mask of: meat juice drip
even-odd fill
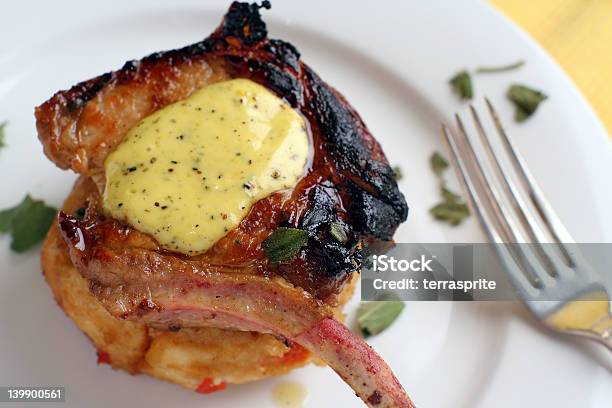
[[[296,382],[288,381],[284,381],[275,386],[272,392],[272,398],[278,408],[300,408],[304,407],[308,396],[308,390],[304,385]]]

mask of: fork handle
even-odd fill
[[[607,347],[612,352],[612,316],[608,315],[603,317],[593,325],[592,330],[598,337],[593,340],[599,341]]]

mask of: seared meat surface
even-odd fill
[[[298,51],[287,42],[269,39],[257,5],[234,2],[218,29],[207,39],[181,49],[158,53],[125,64],[120,70],[100,76],[60,92],[36,109],[38,134],[47,156],[61,168],[69,168],[96,181],[99,190],[91,192],[84,220],[61,212],[58,225],[69,247],[72,262],[90,282],[90,290],[114,317],[144,322],[156,327],[215,327],[271,333],[296,342],[318,355],[343,377],[370,407],[408,407],[412,404],[388,367],[369,346],[333,318],[331,307],[349,276],[359,270],[364,246],[376,247],[390,243],[397,226],[406,219],[408,209],[380,146],[348,102],[301,61]],[[100,205],[104,181],[104,160],[133,126],[153,112],[187,97],[202,86],[232,78],[248,78],[269,88],[301,113],[309,125],[312,141],[312,159],[306,174],[291,191],[279,191],[256,203],[242,222],[203,254],[191,257],[163,250],[153,238],[105,215]],[[279,225],[307,230],[308,242],[295,259],[275,265],[268,262],[261,244]],[[332,223],[342,226],[349,239],[341,243],[329,230]]]
[[[202,86],[227,78],[244,77],[259,82],[283,97],[307,119],[312,133],[313,153],[311,168],[292,192],[273,195],[259,203],[237,229],[231,232],[203,257],[217,256],[219,263],[241,265],[247,260],[263,260],[260,242],[276,227],[283,225],[307,229],[311,236],[308,246],[294,262],[281,265],[273,271],[312,293],[319,299],[325,299],[337,292],[350,273],[359,268],[360,254],[357,245],[360,241],[390,240],[396,228],[407,217],[407,207],[380,146],[371,135],[358,115],[340,94],[324,82],[300,60],[298,51],[289,43],[268,39],[264,24],[255,5],[234,4],[216,32],[203,41],[181,49],[153,54],[138,61],[127,62],[121,70],[103,75],[58,93],[35,110],[39,136],[49,158],[62,168],[68,168],[98,180],[103,179],[103,160],[121,141],[129,129],[154,111],[185,98]],[[328,233],[331,222],[342,223],[350,239],[345,243],[339,243]],[[259,270],[272,273],[272,269],[265,265]]]
[[[297,344],[291,344],[270,334],[205,327],[162,330],[149,327],[142,322],[114,318],[90,291],[89,282],[75,267],[70,258],[67,245],[61,235],[59,228],[51,228],[41,250],[41,264],[44,275],[58,304],[75,324],[90,338],[98,353],[99,363],[110,363],[113,368],[124,370],[132,374],[145,373],[203,393],[200,384],[213,380],[216,384],[242,383],[287,373],[292,369],[303,365],[309,362],[311,354]],[[96,187],[89,178],[79,177],[62,208],[65,213],[73,213],[84,206],[89,197]],[[347,301],[356,280],[352,279],[345,287],[339,299],[341,305]],[[338,309],[335,314],[338,318],[342,317]],[[211,392],[206,386],[203,391]]]

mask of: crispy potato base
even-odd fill
[[[268,334],[207,328],[184,328],[176,332],[156,330],[141,323],[117,319],[110,315],[90,292],[88,282],[73,265],[69,257],[67,247],[59,233],[59,229],[53,225],[42,247],[41,262],[44,275],[53,292],[56,302],[75,323],[92,341],[98,352],[98,361],[133,374],[144,373],[201,392],[209,392],[223,389],[217,384],[232,383],[239,384],[287,373],[316,359],[299,345],[287,345],[281,340]],[[89,178],[79,178],[64,204],[63,211],[73,214],[79,207],[84,207],[88,194],[95,186]],[[357,277],[355,273],[339,297],[340,305],[337,312],[338,317],[343,318],[339,308],[352,296]]]

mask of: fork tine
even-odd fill
[[[535,268],[536,262],[530,262],[530,256],[519,245],[515,245],[517,241],[513,231],[517,231],[516,227],[510,228],[508,224],[512,222],[511,218],[506,216],[497,198],[498,194],[491,189],[492,184],[488,182],[488,178],[477,159],[460,117],[456,114],[457,125],[462,140],[467,146],[468,156],[464,158],[452,132],[444,125],[443,129],[444,135],[451,152],[452,162],[461,177],[461,182],[468,194],[472,209],[478,214],[481,225],[492,241],[498,244],[509,243],[510,254],[513,260],[510,264],[515,264],[522,275],[533,288],[542,288],[542,282]],[[470,175],[467,165],[468,160],[471,164],[480,182],[476,184]],[[518,281],[517,274],[511,271],[510,275],[516,286],[525,287],[524,281]],[[508,254],[503,253],[506,249],[502,250],[503,245],[496,245],[495,248],[503,258],[508,258]],[[485,192],[480,195],[478,187]],[[483,200],[489,204],[483,204]]]
[[[472,180],[468,175],[467,167],[461,156],[459,148],[451,132],[447,126],[443,123],[442,130],[450,154],[451,162],[456,172],[459,176],[459,180],[468,198],[468,203],[472,212],[476,214],[485,233],[491,242],[498,244],[494,246],[499,257],[503,260],[502,264],[508,266],[508,269],[512,265],[519,270],[521,270],[514,258],[503,244],[504,240],[502,239],[499,227],[490,217],[481,201],[475,185]],[[531,281],[521,273],[518,274],[509,272],[508,276],[512,283],[519,292],[526,294],[531,290],[533,286]]]
[[[531,201],[536,208],[545,224],[548,231],[555,242],[559,247],[568,266],[574,267],[575,263],[566,247],[563,243],[573,243],[575,242],[554,211],[548,202],[544,197],[539,187],[526,167],[524,160],[507,135],[497,112],[488,98],[485,98],[488,109],[492,117],[499,135],[502,141],[522,184],[526,190]]]
[[[502,205],[502,201],[499,192],[487,173],[484,170],[474,151],[473,146],[460,117],[456,113],[455,118],[459,132],[465,144],[468,156],[470,157],[469,162],[471,162],[478,177],[481,185],[488,199],[486,201],[490,206],[496,220],[503,230],[505,237],[505,242],[517,242],[524,241],[522,234],[517,226],[513,225],[514,221],[509,215],[508,210]]]
[[[501,236],[501,232],[496,226],[486,211],[483,211],[484,206],[480,199],[475,186],[468,174],[466,166],[461,157],[459,149],[447,126],[443,123],[442,130],[448,148],[451,153],[451,162],[459,176],[460,181],[468,197],[468,201],[471,211],[477,215],[484,230],[490,241],[499,244],[505,242]]]
[[[534,248],[541,259],[544,265],[546,272],[552,277],[558,276],[557,274],[554,262],[542,246],[541,243],[547,242],[545,233],[532,215],[528,210],[526,205],[513,182],[504,171],[487,135],[478,114],[473,105],[470,105],[471,114],[482,144],[498,178],[501,182],[505,194],[510,200],[517,213],[520,222],[529,237],[529,242],[534,243]],[[510,224],[511,229],[513,224]]]

